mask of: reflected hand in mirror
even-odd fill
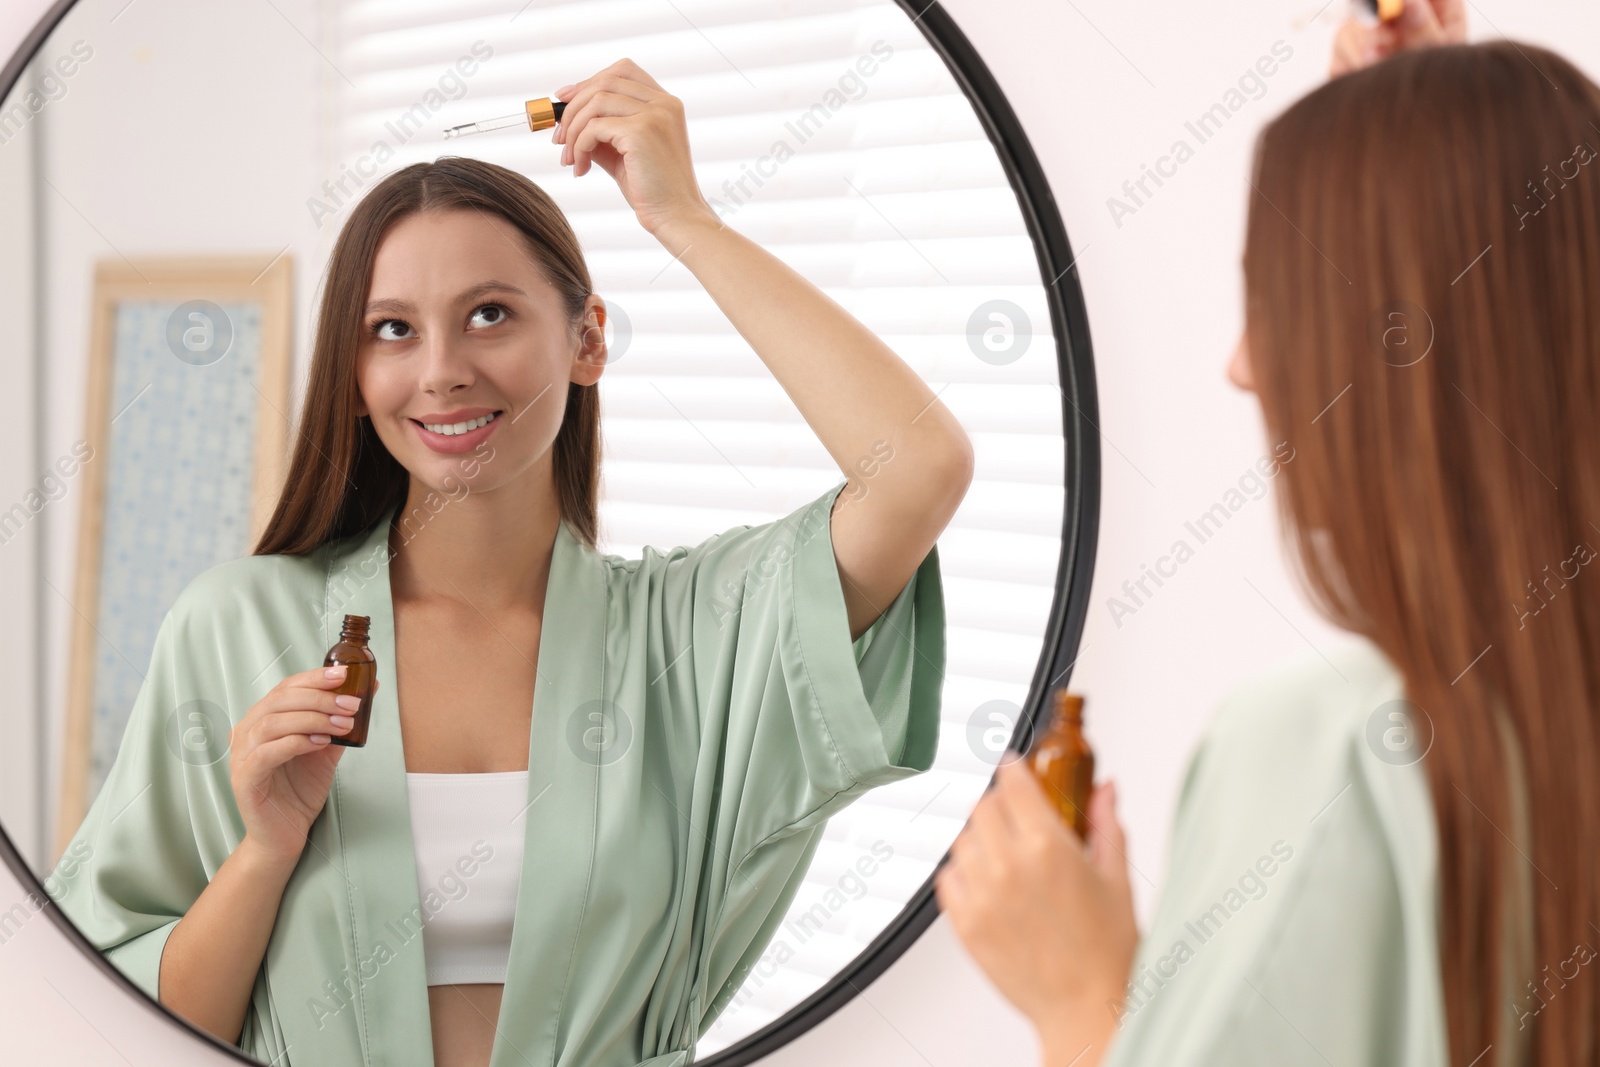
[[[250,994],[285,888],[306,846],[310,825],[322,810],[345,747],[329,743],[331,733],[351,730],[360,699],[332,692],[344,682],[344,667],[308,670],[283,678],[231,730],[228,767],[233,792],[245,829],[244,838],[165,941],[160,961],[158,998],[175,1013],[227,1042],[238,1043]]]
[[[722,226],[699,188],[690,156],[684,108],[680,99],[666,92],[655,79],[630,60],[624,58],[588,79],[559,88],[555,95],[567,104],[561,121],[552,131],[551,140],[562,145],[561,165],[570,166],[573,177],[582,177],[597,163],[614,179],[644,230],[660,238],[671,223],[706,221]]]

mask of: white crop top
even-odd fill
[[[422,933],[427,984],[504,983],[522,862],[529,773],[524,771],[476,773],[412,773],[406,774],[422,919]]]

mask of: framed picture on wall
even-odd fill
[[[85,471],[74,581],[57,855],[70,841],[112,764],[151,655],[155,634],[175,596],[201,571],[248,553],[263,528],[280,489],[288,457],[292,261],[281,255],[101,261],[97,264],[93,289],[84,436],[77,453]]]

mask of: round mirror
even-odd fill
[[[4,70],[0,131],[7,345],[16,405],[0,474],[0,564],[24,639],[3,652],[18,684],[0,757],[0,848],[62,929],[147,998],[185,891],[214,879],[242,825],[226,783],[231,729],[280,678],[321,666],[322,649],[289,642],[246,672],[225,651],[276,633],[258,611],[180,646],[220,650],[204,681],[167,690],[173,606],[202,574],[220,588],[252,552],[289,485],[334,241],[365,195],[400,168],[453,155],[500,165],[532,180],[566,216],[606,312],[596,545],[558,538],[556,550],[620,573],[682,547],[822,514],[844,481],[865,491],[894,453],[885,439],[852,465],[837,462],[777,376],[687,265],[641,226],[614,178],[597,166],[575,177],[549,133],[529,133],[524,105],[628,57],[682,102],[697,183],[723,223],[777,257],[866,326],[917,373],[968,434],[977,461],[968,491],[917,576],[918,624],[934,629],[911,644],[909,714],[937,725],[906,745],[891,781],[844,792],[750,846],[793,835],[789,873],[683,869],[726,829],[660,794],[637,874],[592,831],[558,848],[539,835],[585,818],[604,828],[602,807],[540,809],[536,720],[515,915],[494,1064],[511,1063],[523,1042],[582,1042],[583,999],[631,989],[602,1006],[647,1034],[651,1064],[751,1063],[827,1016],[883,971],[934,919],[931,876],[1008,747],[1021,747],[1053,688],[1066,684],[1086,613],[1098,510],[1099,458],[1090,340],[1072,254],[1033,151],[989,73],[942,9],[891,2],[676,4],[637,9],[602,3],[286,2],[240,7],[153,0],[60,3]],[[249,1062],[325,1063],[429,1046],[424,931],[439,916],[486,913],[500,873],[487,861],[420,870],[396,738],[343,751],[328,804],[287,887],[237,1047],[148,1000],[154,1009]],[[581,702],[557,685],[554,762],[592,757],[591,727],[611,746],[682,745],[640,709]],[[539,668],[604,632],[574,599],[584,584],[552,575]],[[318,623],[372,604],[380,678],[395,678],[387,583],[343,604],[330,593]],[[285,932],[286,914],[319,914],[331,936],[306,949]],[[723,796],[735,766],[689,761],[692,788]],[[80,909],[99,892],[117,894],[116,938]],[[866,675],[881,628],[838,644]],[[216,829],[208,840],[173,824],[178,796]],[[446,128],[509,116],[508,127],[446,140]],[[738,783],[754,806],[782,785],[753,774]],[[726,732],[801,712],[781,699]],[[165,767],[155,791],[118,766]],[[462,715],[493,682],[464,679]],[[554,940],[563,930],[569,958],[531,960]],[[743,923],[743,941],[719,956],[715,937]],[[675,894],[649,881],[664,870],[688,883]],[[735,898],[750,913],[707,915]],[[742,879],[738,898],[706,888]],[[130,729],[137,710],[161,720]]]

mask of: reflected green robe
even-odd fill
[[[1404,722],[1390,717],[1405,694],[1401,675],[1373,643],[1356,639],[1321,653],[1309,652],[1250,680],[1225,699],[1192,758],[1182,787],[1163,887],[1135,959],[1120,1026],[1101,1067],[1390,1067],[1437,1067],[1468,1062],[1479,1050],[1448,1060],[1439,955],[1437,845],[1431,796],[1417,738],[1394,732]],[[1526,1027],[1516,985],[1525,971],[1513,966],[1503,999],[1513,1041],[1478,1060],[1477,1067],[1524,1063]],[[1510,872],[1527,892],[1527,870]]]
[[[935,758],[945,654],[942,588],[936,547],[873,627],[852,643],[831,539],[829,515],[843,482],[784,518],[633,560],[588,549],[563,519],[554,543],[531,729],[524,860],[492,1067],[681,1067],[765,948],[800,885],[829,817],[871,788],[925,771]],[[380,678],[366,747],[347,751],[284,895],[247,1012],[240,1047],[272,1065],[430,1065],[432,1044],[420,922],[444,903],[433,891],[419,898],[398,710],[388,540],[390,521],[304,556],[250,556],[213,567],[189,583],[165,617],[113,768],[66,852],[76,869],[58,868],[56,901],[94,944],[153,997],[165,938],[244,835],[226,760],[227,732],[282,676],[320,666],[346,613],[367,615]],[[473,680],[462,679],[467,715]]]

